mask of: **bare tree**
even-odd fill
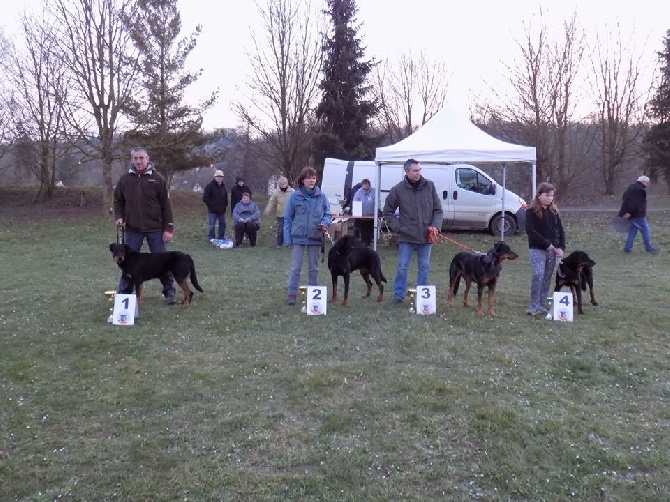
[[[609,33],[605,41],[598,37],[596,45],[590,56],[592,68],[590,88],[596,93],[595,100],[598,108],[594,118],[598,129],[597,142],[601,155],[601,173],[606,195],[613,195],[616,184],[625,165],[626,158],[638,144],[643,131],[644,104],[647,98],[640,93],[641,63],[641,54],[635,52],[632,39],[622,40],[621,28],[617,25],[617,33]]]
[[[65,100],[65,89],[61,89],[59,96],[65,106],[65,119],[74,132],[70,142],[85,155],[100,162],[102,167],[103,189],[103,211],[107,210],[112,199],[112,167],[114,160],[120,157],[127,158],[127,153],[117,151],[121,113],[132,94],[137,91],[135,81],[138,65],[135,51],[131,42],[129,30],[122,20],[133,16],[135,4],[132,0],[52,0],[54,13],[59,31],[57,47],[63,63],[70,74],[68,93]]]
[[[410,52],[401,54],[397,61],[387,59],[383,65],[376,66],[375,77],[376,97],[379,107],[378,123],[388,139],[393,142],[403,139],[413,133],[417,128],[425,123],[444,106],[448,90],[449,73],[445,63],[430,57],[422,51],[416,60]]]
[[[267,0],[267,5],[257,4],[263,29],[252,35],[253,49],[247,53],[251,64],[251,73],[245,81],[250,93],[249,104],[235,103],[234,109],[243,122],[259,135],[269,147],[267,152],[268,160],[274,163],[282,173],[290,179],[294,179],[308,160],[309,122],[318,94],[318,83],[322,60],[319,33],[323,22],[314,22],[308,3],[301,0]]]
[[[524,38],[516,41],[521,54],[520,62],[516,65],[505,65],[512,94],[507,95],[496,87],[490,86],[496,104],[480,104],[477,110],[480,115],[480,121],[487,123],[506,140],[535,146],[537,150],[537,165],[540,178],[552,180],[562,191],[567,190],[571,183],[579,178],[579,173],[584,171],[584,163],[580,160],[583,152],[574,150],[570,137],[570,128],[576,122],[575,109],[578,102],[578,71],[584,55],[585,45],[584,36],[576,21],[576,14],[562,24],[561,39],[551,42],[548,28],[539,14],[540,26],[536,31],[530,23],[524,23]]]
[[[0,158],[2,158],[7,149],[10,137],[8,129],[9,121],[9,109],[8,104],[11,99],[10,86],[6,80],[0,74]],[[0,68],[5,67],[11,53],[11,45],[5,36],[1,27],[0,30]]]
[[[13,90],[10,104],[13,118],[11,127],[14,137],[19,140],[15,155],[17,163],[32,171],[40,182],[40,187],[35,197],[35,201],[51,197],[56,179],[56,162],[64,154],[63,99],[57,99],[55,93],[59,89],[67,89],[62,61],[52,49],[54,45],[54,30],[45,16],[30,16],[24,15],[21,19],[21,31],[24,41],[22,49],[11,53],[5,75]]]

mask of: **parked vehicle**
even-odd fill
[[[521,197],[497,184],[490,176],[475,166],[467,164],[454,164],[442,165],[422,163],[422,176],[434,182],[441,199],[444,213],[443,229],[468,229],[487,230],[494,235],[500,235],[504,224],[504,235],[510,235],[524,228],[526,203]],[[365,178],[370,179],[375,189],[377,166],[374,161],[346,161],[326,157],[323,172],[321,189],[328,197],[333,214],[341,214],[349,197],[351,188]],[[404,173],[403,166],[386,164],[381,166],[380,195],[380,209],[382,208],[387,195],[392,187],[403,179]],[[504,193],[505,215],[503,219],[503,195]]]

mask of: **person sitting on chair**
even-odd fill
[[[235,234],[235,240],[234,247],[240,247],[245,232],[249,239],[250,246],[254,247],[256,243],[257,232],[260,227],[259,221],[260,211],[256,203],[250,199],[250,194],[246,192],[242,194],[242,200],[236,204],[233,210],[233,215]]]

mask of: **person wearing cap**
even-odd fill
[[[125,243],[134,251],[139,252],[145,239],[151,253],[166,252],[166,244],[172,239],[174,230],[173,213],[167,182],[150,161],[146,149],[142,147],[136,147],[131,150],[131,162],[129,171],[121,176],[115,187],[113,207],[117,227],[123,227]],[[176,293],[172,274],[168,273],[160,279],[163,289],[163,294],[168,304],[176,304]],[[119,282],[118,292],[132,293],[133,285],[122,276]]]
[[[215,230],[216,224],[218,221],[218,233],[216,238],[221,240],[225,238],[226,223],[225,216],[228,204],[228,194],[224,182],[224,173],[220,170],[216,170],[213,176],[213,180],[207,184],[204,190],[202,199],[208,209],[209,239],[210,241],[215,239]]]
[[[655,247],[651,244],[651,231],[646,218],[647,203],[646,196],[646,189],[650,183],[650,179],[643,175],[638,178],[636,182],[628,186],[623,195],[619,216],[630,222],[627,239],[623,251],[626,253],[631,253],[638,230],[641,233],[646,251],[654,254],[659,253],[659,249]]]
[[[231,192],[231,215],[237,203],[241,201],[243,193],[247,193],[251,196],[251,192],[250,188],[246,185],[243,176],[235,176],[236,184],[232,187]]]
[[[277,228],[276,233],[275,248],[282,248],[284,241],[283,235],[284,233],[284,213],[287,202],[294,189],[289,186],[287,178],[283,176],[277,179],[277,187],[270,197],[264,213],[267,217],[272,215],[276,218]]]

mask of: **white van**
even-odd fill
[[[442,201],[444,217],[443,222],[443,229],[473,229],[486,230],[495,235],[501,235],[503,188],[499,185],[486,173],[474,166],[466,164],[456,164],[442,165],[422,163],[422,175],[433,182]],[[364,178],[370,179],[374,189],[377,167],[375,161],[345,161],[326,157],[324,167],[321,189],[328,196],[332,214],[340,214],[352,188]],[[505,201],[504,235],[510,235],[524,228],[526,203],[522,198],[508,190],[504,190]],[[391,188],[403,179],[404,170],[402,165],[390,165],[386,164],[381,166],[380,201],[379,208],[383,208],[385,199]]]

